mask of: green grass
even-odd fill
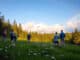
[[[22,41],[18,41],[16,42],[16,46],[15,47],[11,47],[11,43],[9,41],[5,42],[0,41],[0,60],[80,60],[80,46],[70,44],[66,44],[65,47],[60,47],[62,48],[58,47],[54,47],[51,43],[38,43],[32,42],[34,43],[31,42],[30,44],[26,42]]]

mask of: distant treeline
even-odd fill
[[[4,16],[0,16],[0,36],[2,36],[2,33],[5,28],[7,31],[7,37],[9,38],[11,28],[12,29],[13,29],[17,36],[17,40],[27,40],[27,36],[28,32],[22,30],[22,27],[20,23],[18,26],[16,20],[14,20],[13,24],[10,24],[10,20],[8,19],[5,23],[5,17]],[[52,42],[54,37],[54,36],[53,32],[52,34],[46,33],[42,34],[35,32],[31,32],[31,37],[32,35],[31,41],[36,42]],[[70,33],[66,33],[65,41],[69,43],[71,43],[80,44],[80,31],[76,30],[78,29],[76,28],[75,27],[74,32]]]

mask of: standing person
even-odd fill
[[[4,29],[2,33],[2,37],[4,42],[6,41],[7,37],[7,29]]]
[[[31,34],[29,32],[27,36],[28,43],[30,43],[31,38]]]
[[[65,45],[65,40],[64,42],[65,34],[63,31],[64,30],[61,30],[60,37],[61,43],[59,44],[64,45]]]
[[[16,34],[14,32],[14,40],[16,43],[17,38]]]
[[[11,42],[12,46],[15,46],[16,36],[13,30],[11,30],[10,34]]]
[[[58,41],[59,37],[57,31],[54,36],[54,45],[58,46],[59,42]]]

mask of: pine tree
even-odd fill
[[[3,28],[4,16],[0,16],[0,36],[2,34]]]
[[[19,34],[22,33],[22,27],[20,23],[19,26]]]
[[[18,34],[17,30],[18,26],[17,28],[17,24],[16,20],[14,20],[12,28],[16,34]]]
[[[7,31],[8,35],[7,33],[8,37],[9,37],[11,29],[11,26],[9,18],[8,21]]]

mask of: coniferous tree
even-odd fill
[[[11,29],[11,26],[9,18],[8,21],[7,32],[8,37],[9,37]]]
[[[0,16],[0,36],[2,34],[3,28],[4,16]]]
[[[17,28],[17,24],[16,20],[14,20],[12,28],[16,34],[18,34],[17,30],[18,26]]]
[[[22,27],[20,23],[19,26],[19,34],[22,33]]]

